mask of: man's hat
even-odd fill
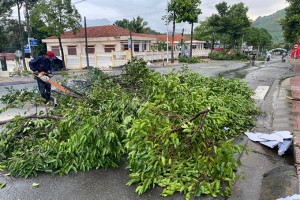
[[[52,59],[56,59],[54,53],[51,51],[47,51],[46,55],[47,55]]]

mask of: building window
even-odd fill
[[[77,55],[77,53],[76,46],[68,46],[68,55]]]
[[[128,50],[129,50],[129,46],[126,44],[124,44],[123,47],[122,51],[123,49],[123,51]]]
[[[53,46],[52,45],[51,50],[54,54],[56,56],[60,56],[60,50],[59,46]]]
[[[105,45],[105,49],[104,47],[106,53],[107,52],[115,51],[115,45]]]
[[[95,46],[88,46],[88,54],[94,54],[95,52]]]
[[[134,52],[139,52],[139,44],[134,44]]]

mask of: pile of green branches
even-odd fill
[[[87,171],[93,168],[100,168],[117,167],[119,162],[127,155],[127,167],[131,172],[129,185],[137,183],[136,193],[142,194],[152,186],[158,185],[165,188],[162,195],[171,195],[176,191],[185,193],[188,200],[192,193],[197,197],[202,194],[221,195],[231,195],[230,187],[236,176],[235,171],[240,164],[240,160],[232,156],[237,153],[241,153],[241,146],[231,144],[232,140],[227,139],[238,135],[249,126],[253,125],[252,116],[258,112],[251,97],[252,91],[248,88],[246,83],[238,79],[209,78],[197,73],[192,73],[185,66],[177,74],[171,71],[164,75],[148,69],[145,62],[135,62],[135,64],[126,66],[124,71],[121,75],[109,76],[94,68],[84,76],[74,81],[72,88],[76,88],[76,94],[72,96],[57,94],[59,106],[44,113],[37,113],[26,118],[18,116],[12,121],[5,124],[4,130],[0,134],[0,165],[5,166],[11,175],[27,177],[42,172],[65,174],[78,170]],[[14,101],[17,92],[12,90],[6,95],[1,97],[1,101],[7,103],[8,107],[12,105],[17,106],[18,102]],[[27,99],[28,103],[34,99]],[[35,94],[32,98],[37,98]]]

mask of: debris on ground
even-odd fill
[[[276,200],[293,200],[300,199],[300,195],[298,194],[294,194],[296,195],[285,197],[287,198],[280,198]]]
[[[278,153],[281,157],[282,156],[292,143],[292,141],[293,135],[288,131],[277,131],[270,134],[259,133],[245,132],[245,135],[247,135],[249,139],[256,142],[260,142],[262,144],[271,148],[273,148],[277,146],[279,147]]]

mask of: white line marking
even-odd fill
[[[258,86],[256,90],[254,92],[256,93],[251,97],[254,99],[259,100],[263,100],[265,97],[269,89],[269,86]]]

